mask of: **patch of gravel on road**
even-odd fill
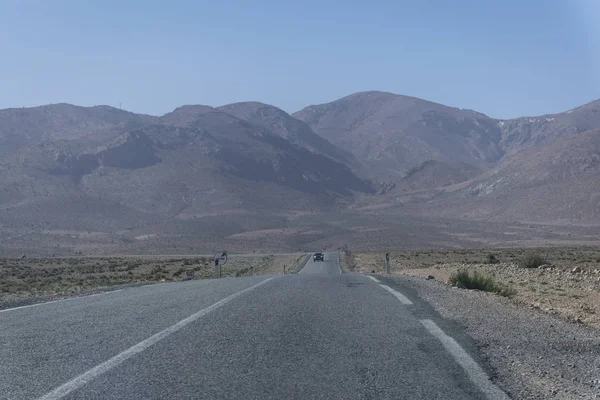
[[[515,399],[600,399],[600,330],[581,324],[571,323],[559,318],[516,305],[511,300],[489,293],[451,288],[438,282],[412,277],[391,277],[409,285],[443,317],[456,322],[463,326],[466,332],[477,344],[481,353],[496,372],[496,382]]]

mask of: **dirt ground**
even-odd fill
[[[188,270],[193,270],[194,279],[214,278],[214,263],[212,257],[156,258],[111,257],[109,258],[76,258],[0,259],[0,307],[24,300],[36,298],[52,298],[74,296],[109,289],[119,285],[135,285],[155,282],[178,281],[187,279]],[[304,257],[303,253],[289,255],[232,255],[222,267],[221,273],[223,277],[283,274],[285,265],[285,273],[295,273],[297,264]]]
[[[582,323],[600,329],[600,249],[589,247],[576,248],[568,247],[533,249],[514,248],[486,250],[479,249],[471,250],[396,251],[391,252],[390,259],[391,275],[405,275],[425,278],[432,275],[436,280],[447,284],[451,275],[460,269],[475,271],[492,278],[498,283],[516,290],[516,294],[510,298],[516,304],[536,309],[542,312],[559,316],[575,323]],[[342,256],[346,270],[351,272],[370,273],[385,273],[385,252],[356,252]],[[545,257],[550,267],[541,269],[537,268],[530,269],[521,267],[521,261],[526,253],[533,251]],[[486,264],[487,256],[491,251],[500,263]]]

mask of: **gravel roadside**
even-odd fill
[[[0,309],[10,308],[37,303],[90,295],[134,286],[186,280],[188,270],[194,270],[194,279],[208,279],[214,277],[214,265],[212,257],[156,258],[110,257],[108,258],[56,258],[0,259]],[[303,254],[254,255],[232,255],[221,271],[223,277],[234,277],[296,273],[297,265],[305,258]]]
[[[568,322],[558,317],[515,305],[511,300],[490,293],[452,288],[436,281],[429,281],[421,278],[392,276],[391,279],[400,280],[414,289],[419,296],[433,306],[440,315],[463,326],[465,331],[477,344],[481,353],[496,372],[496,381],[515,399],[600,399],[600,331],[592,327]]]

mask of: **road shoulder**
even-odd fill
[[[493,294],[451,288],[438,282],[411,277],[394,277],[377,276],[383,282],[401,286],[406,294],[412,298],[416,296],[426,302],[451,325],[458,325],[474,342],[485,363],[493,372],[494,381],[515,399],[578,398],[595,398],[600,392],[600,372],[598,362],[600,358],[600,331],[580,324],[573,324],[559,318],[517,306],[509,300]]]

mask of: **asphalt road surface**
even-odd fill
[[[337,253],[324,253],[324,261],[313,261],[312,254],[310,257],[306,265],[299,272],[299,274],[320,274],[337,275],[341,274],[341,270],[339,264],[339,258]]]
[[[9,310],[0,311],[0,399],[466,399],[503,399],[507,396],[490,382],[473,345],[459,330],[443,320],[406,288],[377,281],[365,275],[341,274],[336,253],[326,253],[325,262],[310,262],[296,275],[188,281],[125,289],[121,291]]]

